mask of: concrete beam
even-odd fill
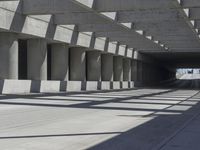
[[[174,0],[164,0],[166,1],[160,0],[150,0],[152,1],[146,0],[108,0],[95,0],[94,6],[93,8],[98,11],[101,12],[108,12],[125,11],[143,10],[150,9],[157,9],[170,8],[175,8],[173,1]]]
[[[111,23],[107,21],[106,22],[105,18],[100,17],[100,16],[90,12],[83,13],[79,13],[67,12],[69,13],[61,14],[55,14],[54,17],[54,23],[57,24],[61,25],[70,24],[75,24],[79,25],[84,24],[102,24]]]
[[[118,31],[116,32],[122,31],[122,33],[124,29],[123,28],[119,26],[114,23],[109,23],[111,24],[82,24],[78,26],[78,31],[83,32],[111,32]]]
[[[77,5],[70,0],[56,0],[56,2],[53,0],[33,0],[23,0],[23,14],[28,15],[33,15],[50,14],[56,14],[72,12],[87,12],[89,11],[85,9],[79,5]]]
[[[181,3],[182,7],[186,8],[199,7],[200,7],[200,1],[198,0],[181,0]]]
[[[161,21],[176,20],[181,19],[181,17],[178,11],[174,9],[172,10],[163,10],[157,9],[159,10],[143,10],[127,11],[122,11],[118,12],[117,17],[117,21],[120,22],[152,22]]]

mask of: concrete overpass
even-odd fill
[[[1,21],[0,28],[1,32],[0,37],[1,44],[0,59],[0,77],[2,80],[1,88],[2,93],[56,92],[63,91],[98,90],[103,90],[127,88],[131,88],[138,85],[153,85],[158,84],[163,81],[175,78],[175,69],[178,67],[199,66],[198,54],[200,45],[199,40],[199,18],[198,11],[199,2],[194,0],[188,1],[180,1],[172,0],[160,1],[154,0],[150,1],[144,0],[140,1],[134,0],[111,0],[107,1],[101,0],[33,0],[0,0]]]
[[[199,136],[194,133],[198,131],[199,111],[199,81],[195,76],[186,75],[183,81],[175,80],[176,68],[200,68],[200,38],[199,34],[200,24],[200,0],[194,0],[0,0],[0,121],[0,149],[7,150],[23,149],[30,150],[34,149],[50,150],[73,149],[134,150],[157,150],[198,149],[200,143],[194,140],[188,141],[187,136],[195,140]],[[188,80],[189,77],[196,80]]]

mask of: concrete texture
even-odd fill
[[[140,61],[138,61],[137,66],[138,70],[137,71],[137,75],[138,79],[137,77],[138,81],[138,82],[142,83],[143,79],[143,72],[144,74],[143,69],[143,63]]]
[[[67,45],[63,44],[52,44],[51,47],[51,79],[53,80],[68,81],[69,63],[69,49]]]
[[[43,93],[54,93],[61,92],[80,91],[91,91],[104,90],[121,89],[134,88],[134,82],[113,82],[89,81],[48,81],[26,80],[0,80],[0,94],[21,94],[38,93],[42,92]]]
[[[0,33],[0,79],[18,79],[18,47],[17,34],[11,33]]]
[[[200,96],[198,90],[182,90],[160,89],[137,89],[113,92],[106,92],[67,94],[39,94],[11,96],[0,95],[0,116],[1,120],[0,131],[0,145],[2,150],[15,150],[19,149],[34,150],[60,150],[64,149],[71,150],[80,150],[84,149],[95,150],[130,150],[158,150],[160,145],[182,128],[183,125],[199,113],[200,106],[199,104]],[[191,125],[187,127],[187,131],[183,131],[183,136],[177,135],[182,138],[174,141],[162,149],[170,150],[175,149],[174,145],[180,146],[180,148],[184,150],[189,148],[193,149],[198,148],[198,135],[196,131],[198,131],[198,116]],[[170,144],[174,146],[169,148]]]
[[[134,60],[132,60],[131,63],[131,80],[134,81],[138,81],[138,76],[137,75],[138,69],[137,65],[138,61]]]
[[[114,81],[123,81],[123,57],[118,56],[114,56],[113,61],[113,69],[114,77]]]
[[[46,40],[40,39],[30,39],[29,41],[28,39],[27,50],[27,71],[28,79],[33,80],[47,80],[47,44]]]
[[[86,51],[84,49],[80,48],[70,48],[70,73],[69,77],[71,81],[85,81],[86,79]]]
[[[123,59],[123,81],[131,81],[131,68],[132,70],[131,65],[131,59]]]
[[[100,81],[101,79],[101,53],[99,52],[94,52],[88,51],[87,54],[87,80],[90,81]]]
[[[102,72],[102,81],[113,81],[113,56],[111,55],[102,54],[102,60],[101,58],[102,66],[101,68]]]

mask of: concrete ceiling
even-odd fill
[[[23,3],[22,13],[25,15],[53,15],[53,22],[58,25],[76,25],[78,32],[94,32],[96,37],[102,37],[109,38],[110,41],[116,41],[123,45],[138,51],[152,55],[161,59],[169,60],[168,56],[178,58],[179,54],[183,57],[188,57],[188,55],[180,54],[180,52],[192,52],[195,53],[200,52],[200,40],[199,36],[200,22],[200,0],[21,0]],[[175,52],[179,52],[177,56]]]
[[[200,50],[200,41],[198,33],[198,29],[200,28],[200,23],[194,20],[200,19],[200,8],[199,10],[200,2],[197,0],[128,0],[55,0],[23,0],[24,2],[23,13],[27,15],[31,15],[54,14],[54,22],[57,24],[75,24],[78,26],[78,30],[82,32],[95,32],[98,36],[111,38],[109,40],[117,41],[123,44],[140,51],[149,51],[147,50],[162,51],[166,50],[175,51],[180,50],[189,51],[192,49],[198,51]],[[135,31],[140,30],[140,35]]]
[[[159,61],[161,63],[172,68],[200,68],[200,53],[198,52],[158,52],[154,53],[148,54],[153,57]]]

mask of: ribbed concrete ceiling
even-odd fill
[[[54,23],[60,25],[67,25],[72,24],[77,26],[77,30],[81,32],[94,32],[96,37],[104,37],[109,38],[110,41],[117,41],[122,45],[126,45],[131,48],[145,53],[162,52],[168,51],[173,52],[196,52],[200,51],[200,40],[199,36],[200,22],[200,0],[22,0],[23,4],[22,13],[25,15],[53,15]]]

